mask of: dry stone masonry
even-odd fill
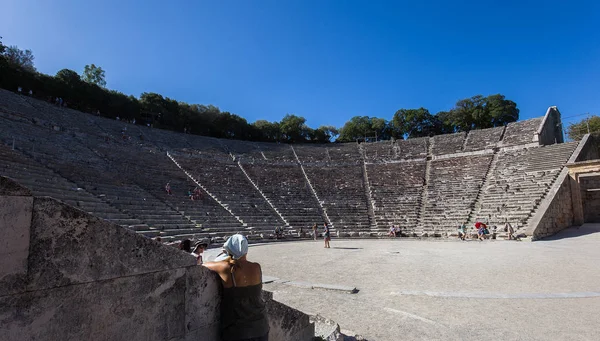
[[[500,227],[507,221],[525,232],[577,145],[573,143],[562,143],[562,136],[554,136],[561,116],[555,107],[550,108],[545,117],[511,123],[506,126],[431,137],[369,143],[335,143],[324,145],[299,145],[292,148],[285,144],[225,140],[170,132],[84,114],[0,90],[0,174],[10,177],[29,187],[37,195],[47,195],[102,218],[148,236],[159,236],[173,241],[184,238],[219,240],[235,232],[243,232],[256,241],[274,238],[274,228],[285,226],[288,236],[298,237],[300,229],[307,230],[314,224],[329,220],[338,236],[345,237],[382,237],[392,224],[400,225],[403,236],[450,236],[460,223],[481,220]],[[201,184],[202,199],[192,201],[186,193]],[[168,196],[163,188],[169,182],[173,193]]]

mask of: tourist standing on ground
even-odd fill
[[[317,239],[317,236],[318,228],[317,224],[314,224],[312,228],[313,234],[313,238],[316,242]]]
[[[217,273],[221,279],[223,287],[223,295],[221,303],[221,320],[222,340],[231,341],[235,340],[242,341],[268,341],[269,327],[264,300],[262,298],[262,272],[259,264],[247,260],[248,244],[247,239],[239,233],[229,238],[223,246],[224,254],[212,262],[208,262],[203,265]]]
[[[507,232],[508,240],[516,239],[514,237],[514,230],[512,226],[509,222],[506,222],[505,227],[505,232]]]
[[[171,195],[172,194],[171,189],[170,183],[168,182],[165,187],[165,190],[168,195]]]
[[[330,248],[330,230],[328,225],[326,224],[328,223],[324,223],[324,234],[325,248]]]

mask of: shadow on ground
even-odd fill
[[[568,228],[552,236],[542,239],[542,241],[548,241],[566,239],[571,238],[575,238],[591,234],[600,233],[600,223],[587,223],[583,225],[578,227],[577,226]]]

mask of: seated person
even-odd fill
[[[459,239],[464,240],[465,240],[466,236],[466,227],[464,223],[458,228],[458,235]]]
[[[199,200],[203,197],[202,196],[200,189],[197,187],[195,187],[192,194],[193,194],[193,200]]]

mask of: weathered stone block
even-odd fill
[[[185,269],[174,270],[83,284],[69,285],[63,287],[0,297],[0,321],[3,331],[0,335],[0,341],[19,340],[164,340],[185,337],[184,319],[185,315]]]
[[[276,341],[302,341],[307,340],[307,336],[314,337],[314,325],[309,320],[309,316],[299,311],[278,302],[271,300],[267,300],[267,310],[269,318],[270,331],[269,336],[269,340]]]
[[[0,177],[0,196],[30,196],[32,195],[30,190],[11,179],[6,177]]]
[[[195,332],[199,330],[208,330],[214,328],[218,329],[218,325],[220,314],[221,290],[220,279],[217,274],[202,266],[187,267],[187,282],[185,312],[185,324],[187,332]]]
[[[30,231],[30,227],[32,215],[33,197],[29,196],[0,196],[0,232],[3,236],[0,239],[0,295],[26,291],[27,263],[29,251]]]
[[[35,290],[133,275],[194,265],[195,261],[194,257],[176,249],[165,247],[152,240],[140,237],[132,232],[50,198],[35,198],[33,211],[30,242],[30,253],[28,263],[28,290]]]

